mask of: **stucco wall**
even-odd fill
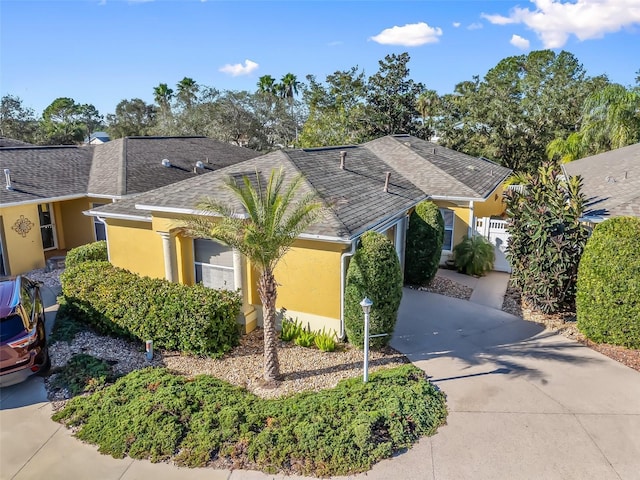
[[[127,269],[138,274],[155,278],[164,278],[165,274],[162,238],[152,228],[151,223],[109,219],[107,223],[107,234],[109,250],[109,260],[115,266]]]
[[[481,203],[477,202],[474,203],[474,212],[476,217],[482,217],[501,216],[505,211],[506,206],[504,203],[503,198],[504,186],[499,186],[496,190],[486,201]]]
[[[93,224],[92,217],[85,216],[82,212],[90,209],[90,200],[85,198],[59,202],[57,219],[58,229],[59,248],[71,249],[95,241],[95,236],[93,230]]]
[[[0,213],[4,228],[5,250],[7,255],[7,264],[10,274],[15,275],[27,272],[37,268],[43,268],[45,264],[38,213],[38,209],[36,204],[30,204],[21,206],[0,208]],[[17,226],[16,222],[20,221],[23,216],[22,224],[26,225],[27,221],[31,223],[30,230],[23,235],[16,231]]]

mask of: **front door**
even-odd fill
[[[43,245],[43,251],[52,250],[57,248],[57,238],[55,226],[55,221],[53,209],[53,205],[49,203],[38,205],[39,218]]]

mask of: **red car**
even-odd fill
[[[12,385],[23,381],[33,374],[46,373],[50,367],[50,361],[46,341],[44,309],[38,283],[34,282],[23,276],[0,278],[0,387]]]

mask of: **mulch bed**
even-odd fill
[[[534,310],[524,302],[522,300],[519,290],[515,288],[510,284],[507,290],[504,300],[502,310],[527,320],[543,325],[547,328],[577,341],[590,348],[631,368],[640,372],[640,350],[631,349],[616,345],[602,344],[595,343],[584,336],[577,328],[575,312],[564,312],[556,314],[545,314]]]

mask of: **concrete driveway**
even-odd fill
[[[370,472],[351,478],[384,479],[474,479],[581,479],[623,479],[636,480],[640,478],[640,374],[568,339],[546,332],[540,327],[495,309],[473,303],[419,291],[405,289],[399,321],[391,344],[428,373],[432,379],[447,395],[450,412],[447,424],[433,437],[423,439],[409,451],[379,463]],[[46,400],[42,379],[33,378],[23,384],[0,390],[0,479],[124,479],[239,480],[301,478],[268,475],[258,472],[203,469],[180,469],[175,466],[100,455],[95,447],[79,442],[64,428],[50,420],[51,408]]]

